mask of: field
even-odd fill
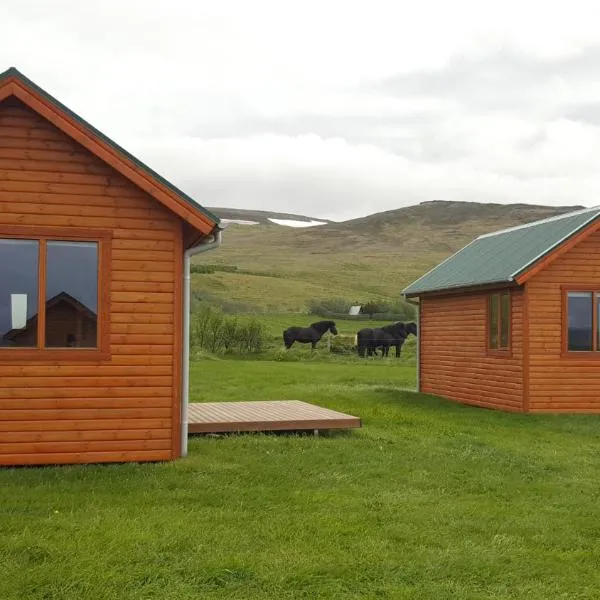
[[[171,463],[0,469],[0,600],[244,599],[366,599],[469,600],[492,599],[597,599],[600,587],[599,416],[525,416],[474,409],[415,393],[415,338],[410,336],[399,358],[360,360],[351,350],[355,332],[384,322],[336,319],[340,335],[322,341],[316,352],[303,345],[283,350],[282,329],[322,319],[305,311],[309,300],[340,298],[359,304],[374,299],[396,302],[402,287],[480,233],[556,214],[566,208],[434,202],[348,222],[299,231],[271,224],[262,212],[247,216],[261,225],[229,227],[221,249],[195,258],[192,279],[194,311],[204,303],[220,304],[240,321],[259,318],[268,332],[262,353],[251,356],[212,355],[194,346],[190,385],[192,402],[287,399],[303,400],[361,417],[363,429],[312,436],[259,434],[192,437],[188,457]]]
[[[225,209],[215,209],[215,213],[260,221],[256,226],[232,225],[224,231],[223,246],[216,251],[200,255],[193,259],[196,265],[217,265],[226,270],[192,275],[192,284],[195,292],[212,301],[224,302],[238,312],[303,312],[310,299],[341,297],[353,303],[362,304],[372,299],[398,301],[402,288],[480,234],[558,214],[577,207],[553,207],[529,205],[507,205],[436,201],[345,222],[304,229],[297,229],[268,223],[264,216],[251,211],[234,211],[233,215]]]
[[[188,458],[163,464],[0,469],[0,597],[4,600],[200,599],[373,598],[414,599],[597,599],[600,586],[600,509],[598,501],[600,418],[593,416],[521,416],[464,407],[414,393],[414,367],[408,361],[287,362],[214,359],[192,364],[192,400],[301,399],[361,416],[363,429],[318,437],[263,434],[193,437]]]

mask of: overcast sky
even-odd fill
[[[600,36],[592,2],[566,1],[390,1],[180,0],[101,0],[0,0],[0,70],[13,66],[205,205],[284,211],[339,220],[434,199],[552,204],[600,204]]]

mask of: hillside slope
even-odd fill
[[[230,208],[207,207],[210,211],[219,216],[222,220],[229,221],[242,220],[251,223],[266,225],[272,224],[271,219],[278,220],[285,220],[309,223],[312,221],[318,221],[322,223],[329,223],[324,219],[315,219],[302,215],[259,210],[254,210]]]
[[[309,228],[296,229],[263,222],[255,226],[231,225],[225,231],[223,245],[218,251],[196,257],[195,262],[220,266],[228,270],[193,275],[193,285],[197,294],[238,304],[238,308],[275,311],[304,311],[308,300],[316,298],[341,297],[359,303],[372,299],[397,300],[402,288],[480,234],[556,215],[583,207],[554,207],[520,204],[509,205],[438,201],[432,201],[405,208],[376,214],[363,218]],[[236,218],[253,220],[240,209]]]

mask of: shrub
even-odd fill
[[[207,290],[201,289],[192,289],[191,294],[191,305],[192,313],[196,313],[205,305],[209,305],[217,307],[225,313],[229,314],[234,313],[254,314],[263,312],[262,308],[256,305],[234,300],[223,299]]]
[[[354,302],[341,298],[326,298],[324,299],[315,299],[311,300],[307,303],[310,314],[333,318],[341,318],[355,320],[375,319],[380,320],[403,321],[410,321],[416,319],[416,311],[415,307],[404,300],[400,299],[396,301],[378,300],[369,300],[362,305],[360,301]],[[359,315],[349,315],[349,308],[354,305],[361,305],[361,310]]]
[[[355,336],[350,336],[338,335],[332,337],[331,341],[331,345],[330,352],[336,354],[349,355],[355,353]]]
[[[349,310],[352,305],[352,302],[342,298],[337,298],[311,299],[307,303],[309,314],[325,316],[332,314],[348,314]]]
[[[237,317],[228,316],[219,308],[203,304],[197,312],[192,315],[190,325],[190,343],[193,351],[197,352],[201,350],[210,352],[214,354],[233,353],[243,354],[260,352],[264,347],[266,336],[266,327],[255,318],[241,323]]]
[[[361,314],[369,315],[372,318],[376,317],[382,319],[387,319],[386,315],[390,315],[392,320],[403,321],[410,321],[416,319],[416,310],[414,306],[404,300],[399,300],[394,302],[386,301],[370,301],[361,306]]]
[[[218,271],[223,272],[235,272],[238,270],[237,266],[231,265],[208,264],[202,263],[195,264],[190,264],[190,272],[198,274],[210,274],[214,273]]]

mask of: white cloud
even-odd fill
[[[432,199],[563,204],[595,204],[600,191],[600,85],[597,76],[600,59],[593,2],[546,3],[509,0],[495,5],[473,0],[404,2],[376,0],[364,4],[337,0],[310,0],[295,4],[270,0],[169,1],[109,0],[97,4],[71,0],[3,0],[0,7],[0,67],[16,66],[55,96],[206,205],[277,210],[336,220]]]

